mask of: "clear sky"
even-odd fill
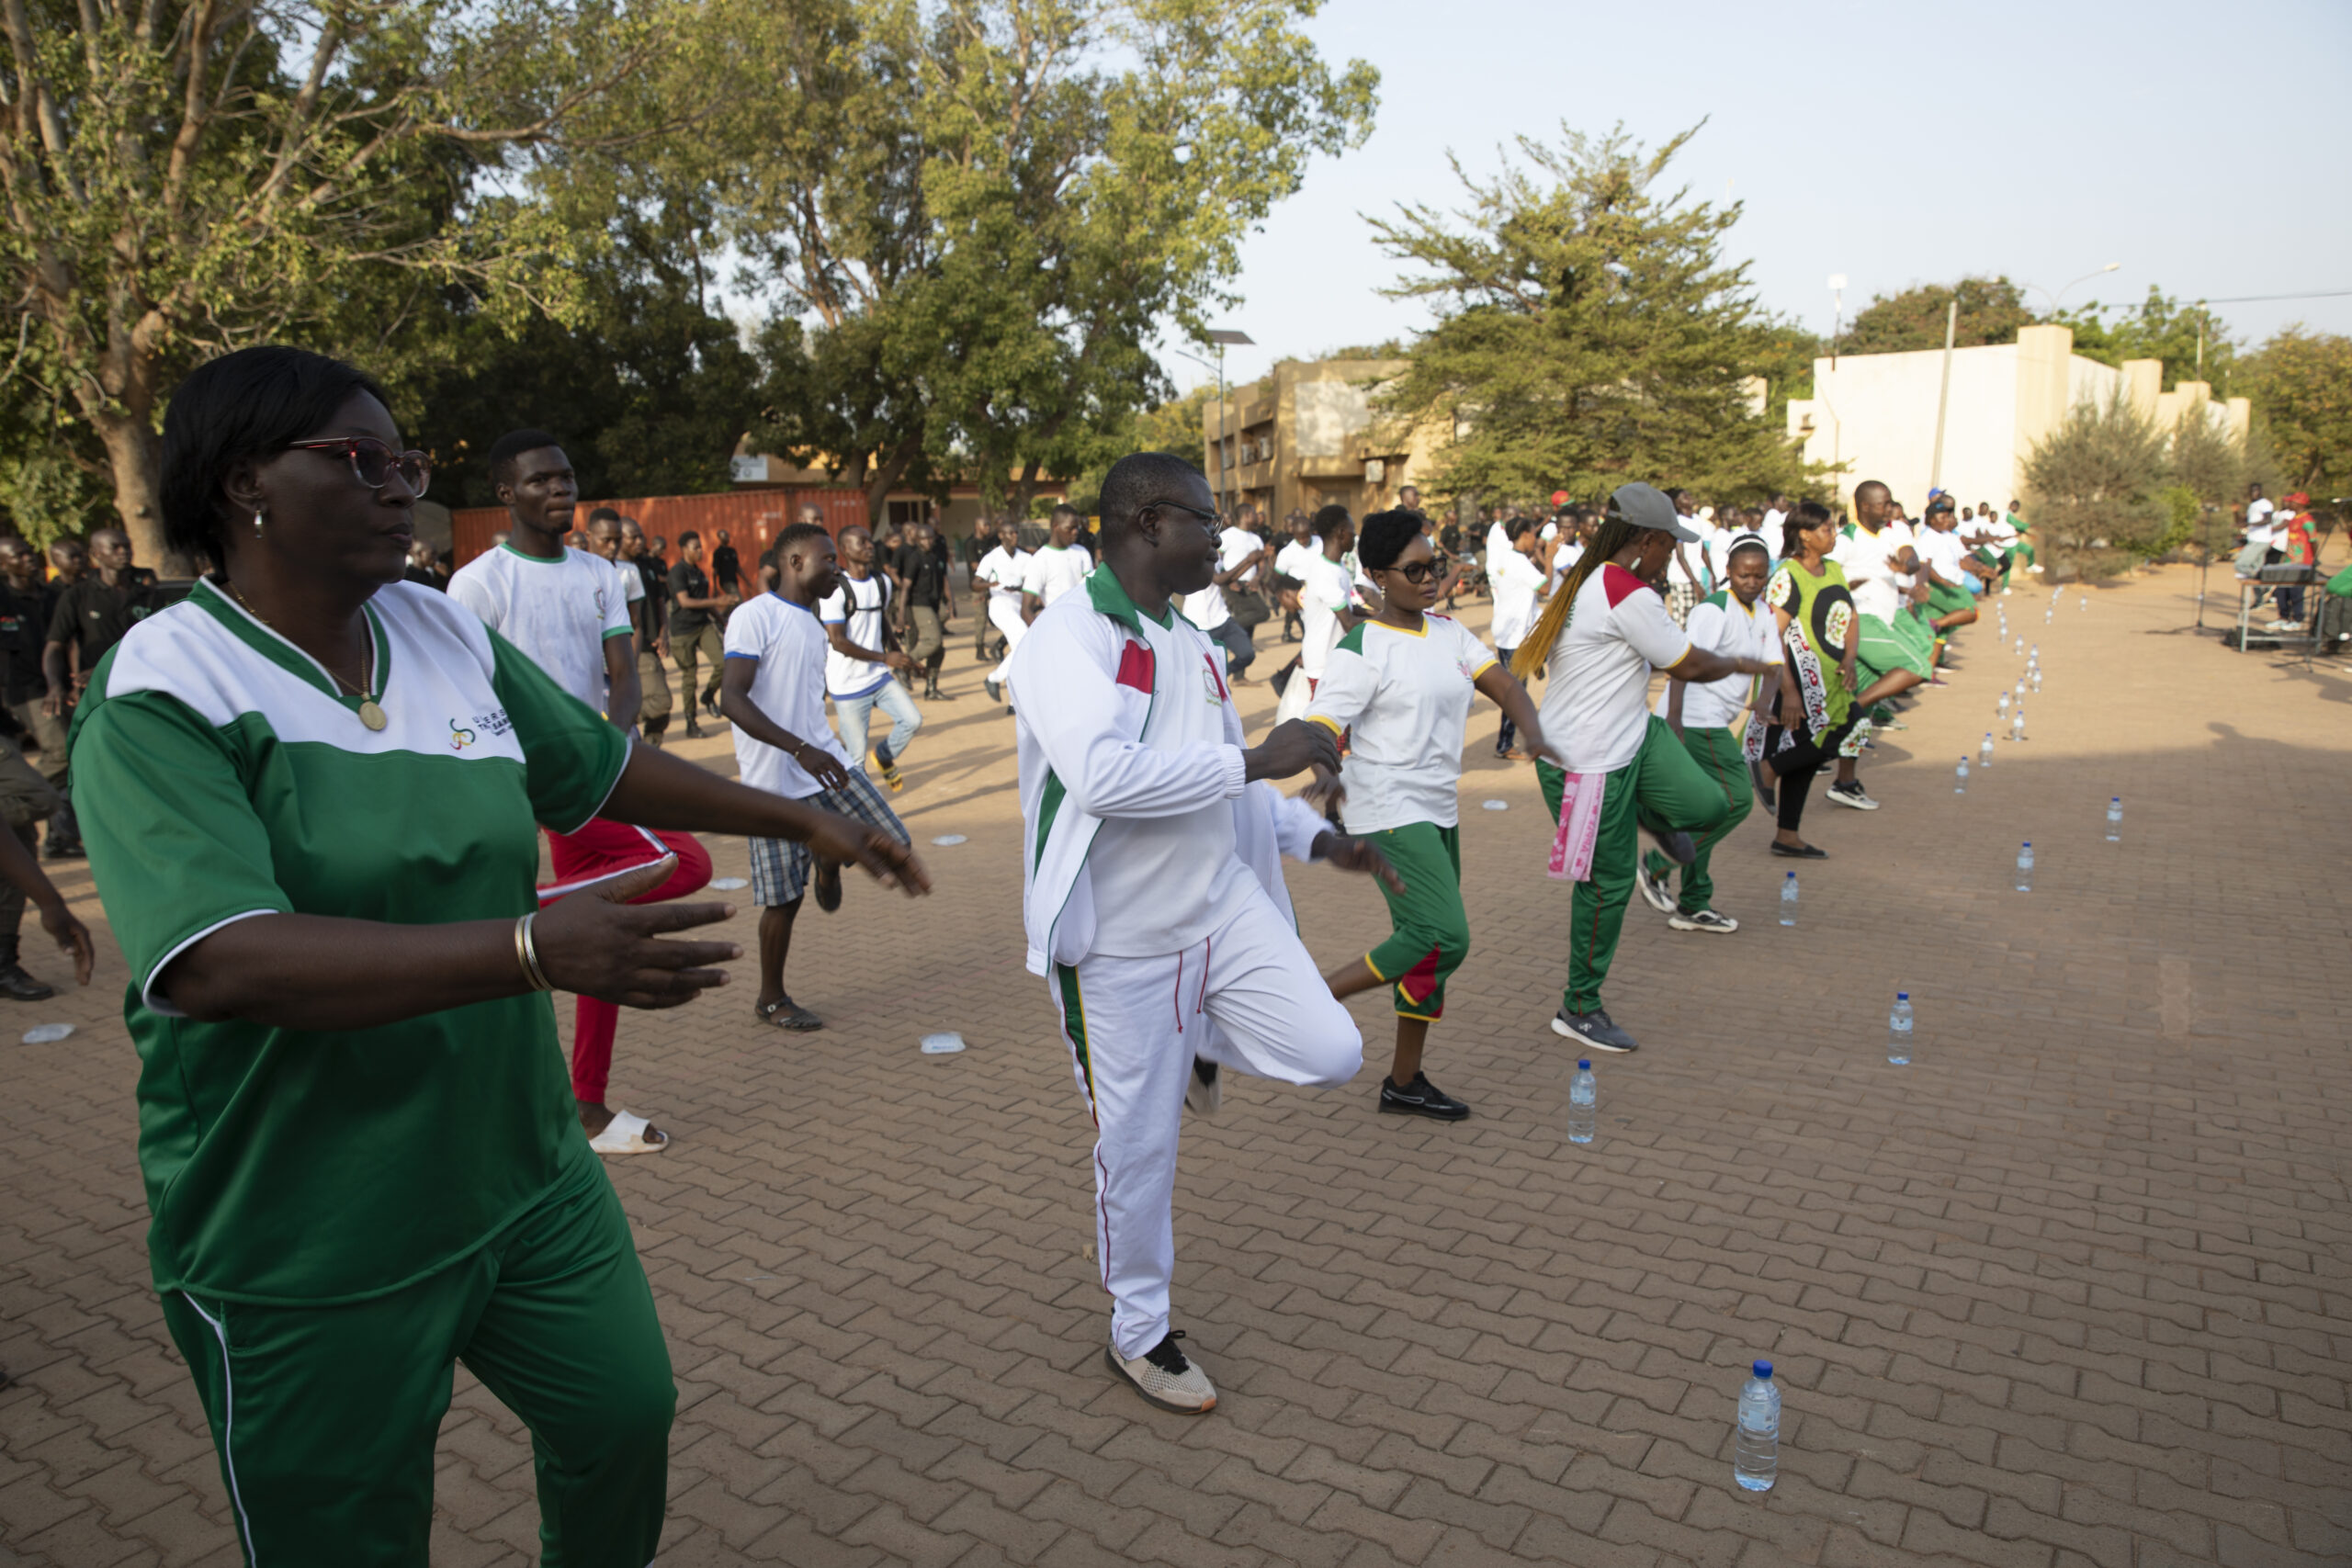
[[[1504,0],[1329,0],[1309,28],[1330,61],[1367,58],[1384,73],[1376,130],[1362,150],[1312,164],[1304,186],[1246,246],[1238,304],[1221,323],[1248,332],[1260,346],[1228,351],[1227,375],[1246,381],[1283,358],[1405,335],[1427,321],[1421,305],[1380,298],[1398,271],[1360,218],[1408,201],[1459,206],[1448,150],[1483,177],[1515,136],[1624,128],[1650,146],[1707,118],[1673,167],[1696,198],[1745,202],[1727,253],[1748,260],[1763,304],[1829,331],[1828,276],[1845,274],[1848,315],[1876,293],[1984,272],[2054,290],[2112,260],[2122,268],[2064,291],[2065,304],[2140,299],[2152,283],[2184,299],[2352,289],[2352,141],[2334,88],[2352,64],[2352,5],[2344,0],[2233,0],[2224,6],[2167,0],[1991,0],[1967,8],[1846,2],[1781,6],[1692,0],[1669,6]],[[2352,293],[2343,297],[2213,307],[2239,338],[2256,342],[2289,322],[2352,334]],[[1170,353],[1162,361],[1179,387],[1207,378],[1201,367]]]

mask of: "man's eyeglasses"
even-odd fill
[[[1162,500],[1148,503],[1147,507],[1137,510],[1155,509],[1175,510],[1188,513],[1206,525],[1214,525],[1220,521],[1219,514],[1216,511],[1197,509],[1181,502]]]
[[[1437,568],[1433,562],[1418,561],[1400,566],[1394,566],[1381,570],[1400,575],[1408,581],[1416,585],[1424,584],[1437,576]]]
[[[383,489],[395,470],[416,496],[423,497],[429,483],[432,467],[429,456],[418,450],[397,451],[378,439],[363,437],[340,437],[288,442],[288,449],[339,453],[346,457],[357,480],[372,490]]]

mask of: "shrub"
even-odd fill
[[[2135,561],[2159,553],[2172,524],[2172,514],[2158,491],[2165,474],[2165,435],[2119,393],[2102,402],[2078,402],[2057,429],[2034,447],[2025,465],[2026,489],[2037,543],[2047,548],[2054,575],[2101,578],[2123,572]]]

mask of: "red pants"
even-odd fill
[[[630,901],[636,905],[669,901],[691,895],[708,884],[712,869],[707,852],[690,833],[656,831],[594,818],[574,834],[548,833],[555,881],[539,888],[541,905],[582,886],[674,853],[678,863],[674,873],[659,887]],[[571,1063],[575,1098],[585,1104],[604,1103],[619,1013],[618,1005],[585,996],[576,997],[575,1034]]]

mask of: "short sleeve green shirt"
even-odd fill
[[[72,730],[74,789],[98,891],[131,971],[125,1017],[141,1060],[139,1154],[152,1213],[149,1252],[157,1287],[251,1303],[322,1304],[386,1293],[462,1258],[591,1155],[581,1134],[548,997],[530,993],[356,1032],[300,1032],[244,1021],[200,1022],[176,1012],[156,981],[181,951],[241,919],[291,912],[401,925],[515,918],[536,908],[537,824],[572,831],[595,814],[627,762],[627,739],[458,604],[425,587],[390,583],[367,605],[385,729],[372,732],[322,668],[204,581],[182,603],[142,622],[99,664]]]

